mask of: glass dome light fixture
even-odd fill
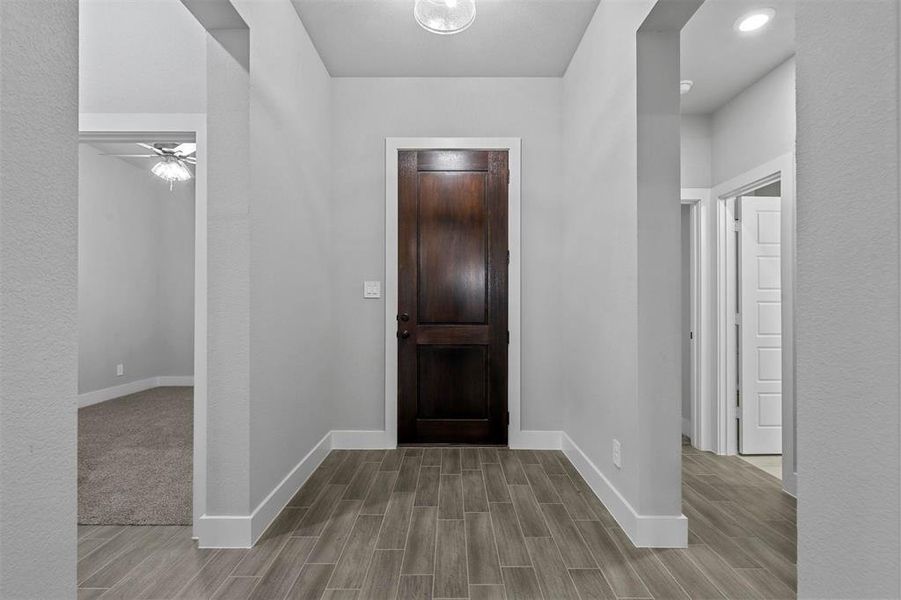
[[[164,158],[152,167],[151,172],[156,176],[169,183],[171,192],[176,181],[180,183],[190,180],[192,176],[191,172],[183,161],[175,156],[170,155],[162,157]]]
[[[476,15],[475,0],[415,0],[414,16],[419,25],[430,32],[441,35],[448,35],[460,33],[472,25]]]

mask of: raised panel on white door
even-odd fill
[[[780,454],[782,449],[781,387],[782,383],[781,338],[781,232],[780,198],[754,197],[742,197],[741,202],[742,223],[740,249],[740,302],[742,317],[740,329],[740,348],[741,416],[739,436],[739,451],[744,454]]]

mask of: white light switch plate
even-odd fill
[[[376,299],[381,298],[381,281],[364,281],[364,288],[363,297],[366,299]]]

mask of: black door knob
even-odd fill
[[[398,315],[398,320],[405,322],[409,321],[410,317],[407,313],[400,313],[402,314]]]
[[[410,337],[410,332],[407,330],[403,330],[402,332],[398,332],[397,335],[398,338],[406,339]]]

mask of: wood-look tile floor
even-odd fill
[[[636,549],[561,452],[448,447],[399,449],[390,451],[333,451],[251,550],[197,549],[187,527],[79,527],[78,600],[99,598],[128,600],[211,599],[219,600],[308,599],[347,600],[454,598],[484,599],[574,599],[795,598],[796,581],[796,507],[794,499],[781,492],[779,481],[736,457],[720,457],[687,448],[683,449],[683,506],[689,522],[689,548],[664,550]]]

